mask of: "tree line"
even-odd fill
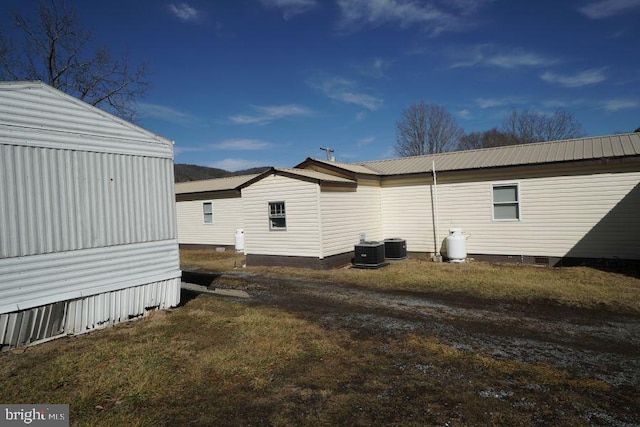
[[[402,110],[401,117],[396,123],[396,142],[394,148],[396,154],[402,157],[431,154],[449,151],[476,149],[584,137],[585,133],[581,125],[572,114],[559,108],[549,115],[528,110],[520,111],[515,110],[505,119],[500,128],[495,127],[485,131],[466,133],[460,128],[451,114],[442,106],[421,101]]]

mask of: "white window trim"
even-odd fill
[[[286,210],[286,205],[285,201],[269,201],[267,205],[268,209],[269,231],[287,231]],[[271,215],[271,205],[274,204],[280,204],[280,202],[283,206],[284,210],[284,215]],[[274,227],[272,221],[273,218],[284,218],[285,223],[285,227]]]
[[[201,205],[202,209],[201,213],[202,215],[202,224],[207,226],[215,224],[214,223],[214,210],[213,201],[211,200],[204,200],[206,201],[202,201]],[[205,219],[205,214],[204,207],[207,203],[211,205],[211,222],[206,222]]]
[[[492,183],[490,188],[491,196],[491,213],[492,221],[497,222],[518,222],[522,220],[521,198],[520,189],[520,182],[501,182],[499,183]],[[496,203],[494,200],[494,189],[497,187],[512,187],[514,186],[516,187],[517,218],[513,219],[510,218],[506,219],[495,219],[495,209]],[[503,204],[512,204],[512,202],[505,203]]]

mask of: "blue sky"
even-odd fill
[[[257,166],[291,167],[309,157],[325,157],[320,147],[333,148],[337,160],[351,162],[394,157],[395,125],[403,108],[421,100],[444,106],[467,133],[499,127],[512,109],[529,109],[543,114],[562,107],[573,114],[589,136],[632,131],[640,126],[640,0],[515,1],[511,0],[281,0],[93,1],[67,0],[97,43],[107,45],[115,55],[128,51],[132,60],[149,62],[152,89],[139,103],[139,125],[175,141],[175,161],[234,170]],[[33,9],[37,1],[7,0],[8,9]],[[2,14],[0,25],[7,29],[7,15]]]

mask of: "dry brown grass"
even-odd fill
[[[381,425],[555,425],[616,424],[619,410],[627,423],[640,402],[637,390],[617,389],[583,372],[580,376],[543,364],[503,360],[447,346],[433,337],[412,334],[376,337],[355,335],[344,329],[329,330],[311,320],[287,311],[200,295],[174,310],[79,337],[68,338],[0,354],[0,403],[70,403],[72,425],[92,426],[255,425],[349,425],[360,426]],[[587,306],[601,305],[638,312],[638,279],[584,268],[551,269],[478,263],[461,265],[435,264],[419,260],[409,260],[378,270],[336,270],[327,272],[274,268],[248,269],[256,273],[340,281],[376,288],[466,293],[487,298],[549,299],[572,305]],[[210,254],[183,254],[183,264],[215,271],[231,270],[242,258],[233,253],[218,254],[213,262]]]
[[[471,262],[463,264],[434,263],[425,259],[412,258],[404,261],[391,263],[388,267],[372,270],[345,268],[326,271],[277,267],[247,267],[247,271],[272,276],[304,278],[314,280],[323,280],[381,289],[461,294],[481,298],[518,301],[547,301],[569,306],[587,308],[601,308],[628,313],[640,313],[640,279],[628,275],[612,273],[586,267],[572,267],[552,268],[518,265],[494,264],[482,262]],[[213,271],[227,271],[242,265],[243,257],[237,254],[214,254],[201,251],[181,250],[182,268],[196,267]]]
[[[584,425],[586,412],[606,413],[612,400],[629,407],[640,403],[624,396],[612,398],[610,386],[595,379],[574,377],[566,372],[543,365],[500,360],[452,348],[433,339],[412,334],[402,337],[377,339],[353,337],[345,330],[329,331],[289,313],[266,307],[254,307],[201,295],[174,311],[80,337],[63,339],[0,355],[0,401],[16,403],[52,402],[70,404],[72,424],[89,426],[226,425],[361,425],[566,425]]]

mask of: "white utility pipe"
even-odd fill
[[[432,161],[433,184],[434,194],[433,206],[434,214],[434,233],[435,237],[434,246],[434,256],[437,258],[439,250],[438,251],[439,237],[438,233],[439,225],[438,209],[437,186],[437,182],[435,165],[435,161]]]

